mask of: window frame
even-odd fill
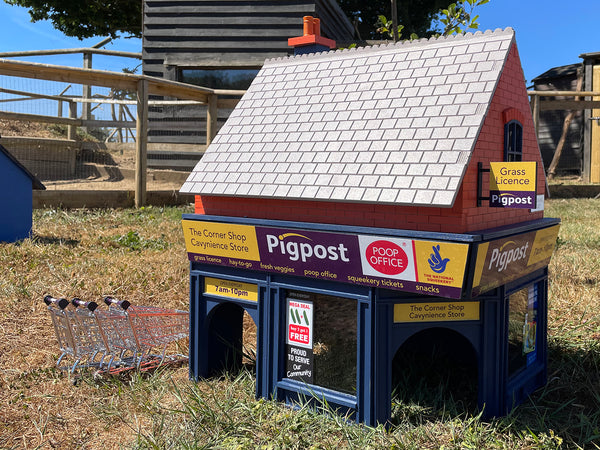
[[[523,125],[517,120],[511,120],[504,124],[504,162],[519,162],[523,160]]]
[[[238,72],[247,71],[256,71],[256,75],[250,80],[250,84],[261,69],[261,66],[216,66],[206,67],[201,66],[197,67],[179,67],[177,73],[177,81],[213,89],[230,90],[239,90],[241,89],[224,84],[217,86],[213,86],[209,83],[202,85],[190,82],[190,80],[186,80],[185,72],[212,72],[217,76],[219,72],[234,71],[240,71]],[[247,90],[247,88],[243,88],[242,90]]]

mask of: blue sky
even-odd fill
[[[583,53],[600,52],[600,32],[598,22],[600,15],[600,0],[574,0],[570,2],[555,0],[492,0],[487,4],[480,7],[475,11],[480,15],[480,30],[510,27],[515,29],[519,51],[527,82],[550,68],[562,65],[580,62],[579,55]],[[88,39],[81,41],[75,38],[68,38],[52,28],[49,23],[31,23],[26,9],[8,5],[0,0],[0,15],[2,22],[0,29],[0,52],[26,50],[70,48],[90,46],[100,41],[102,37]],[[116,59],[94,56],[94,68],[118,70],[125,66],[132,67],[137,63],[131,61],[124,63]],[[120,39],[104,48],[135,52],[141,51],[141,41],[136,39]],[[80,67],[82,63],[80,55],[29,59],[45,63],[71,65]]]

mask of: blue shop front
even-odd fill
[[[395,357],[406,346],[420,350],[430,342],[444,343],[443,350],[462,364],[473,366],[478,406],[486,416],[503,415],[547,381],[547,301],[548,265],[559,230],[557,219],[544,219],[514,227],[469,234],[444,234],[384,229],[366,230],[349,227],[192,215],[184,215],[183,226],[191,269],[190,377],[197,379],[241,368],[243,317],[245,310],[257,326],[256,397],[274,398],[293,405],[310,398],[324,400],[335,409],[349,413],[356,421],[370,424],[385,423],[391,418],[391,396],[398,373],[393,373]]]
[[[422,385],[415,368],[425,366],[426,375],[451,375],[452,393],[466,398],[487,416],[504,415],[547,381],[548,267],[559,230],[559,220],[544,217],[545,178],[513,29],[305,55],[267,61],[180,191],[196,195],[195,214],[184,215],[182,225],[190,267],[190,377],[195,380],[238,370],[244,362],[245,320],[256,326],[255,350],[256,396],[296,405],[305,402],[322,403],[357,422],[374,425],[392,420],[392,398],[402,393],[421,392],[436,388]],[[320,41],[310,35],[300,41]]]

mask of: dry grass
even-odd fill
[[[188,268],[179,220],[182,210],[175,209],[165,211],[151,208],[139,211],[36,211],[34,219],[34,237],[17,244],[0,244],[0,264],[2,271],[0,282],[0,331],[3,337],[0,343],[0,424],[0,448],[52,448],[116,448],[134,440],[138,430],[100,417],[98,411],[115,407],[113,391],[122,389],[122,383],[99,385],[84,383],[74,387],[54,368],[59,352],[46,308],[41,300],[45,294],[98,301],[105,295],[126,299],[135,304],[188,309]],[[133,399],[117,407],[131,414],[131,425],[136,423],[137,402]],[[171,373],[175,379],[187,379],[187,368],[180,368]]]
[[[403,405],[395,426],[390,430],[349,425],[335,416],[316,415],[304,409],[294,413],[277,403],[254,399],[253,376],[243,374],[235,379],[219,379],[198,383],[189,383],[187,367],[173,368],[145,377],[136,375],[107,380],[84,376],[76,386],[54,366],[59,353],[45,305],[41,301],[43,294],[97,300],[109,294],[138,304],[187,309],[189,272],[179,220],[181,213],[192,209],[164,209],[77,211],[45,210],[34,211],[34,237],[17,244],[0,244],[0,334],[0,448],[191,448],[215,446],[253,448],[258,444],[301,449],[313,445],[322,448],[352,447],[391,448],[538,448],[582,447],[597,448],[600,442],[600,319],[598,315],[600,294],[600,211],[595,200],[548,200],[546,215],[563,219],[558,245],[551,264],[549,305],[550,367],[548,384],[506,418],[487,422],[471,416],[436,412],[421,405]]]
[[[571,336],[582,340],[600,339],[600,317],[598,313],[600,306],[600,200],[586,199],[577,200],[557,200],[550,202],[552,216],[563,218],[557,248],[550,266],[549,323],[550,334],[557,336]]]
[[[27,122],[12,120],[0,119],[0,136],[22,136],[44,138],[57,138],[57,134],[49,130],[48,125],[35,122]]]

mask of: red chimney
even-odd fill
[[[294,52],[296,55],[301,54],[321,52],[336,48],[336,41],[321,36],[320,31],[320,19],[309,16],[304,16],[303,19],[303,36],[288,39],[288,45],[294,48]]]

